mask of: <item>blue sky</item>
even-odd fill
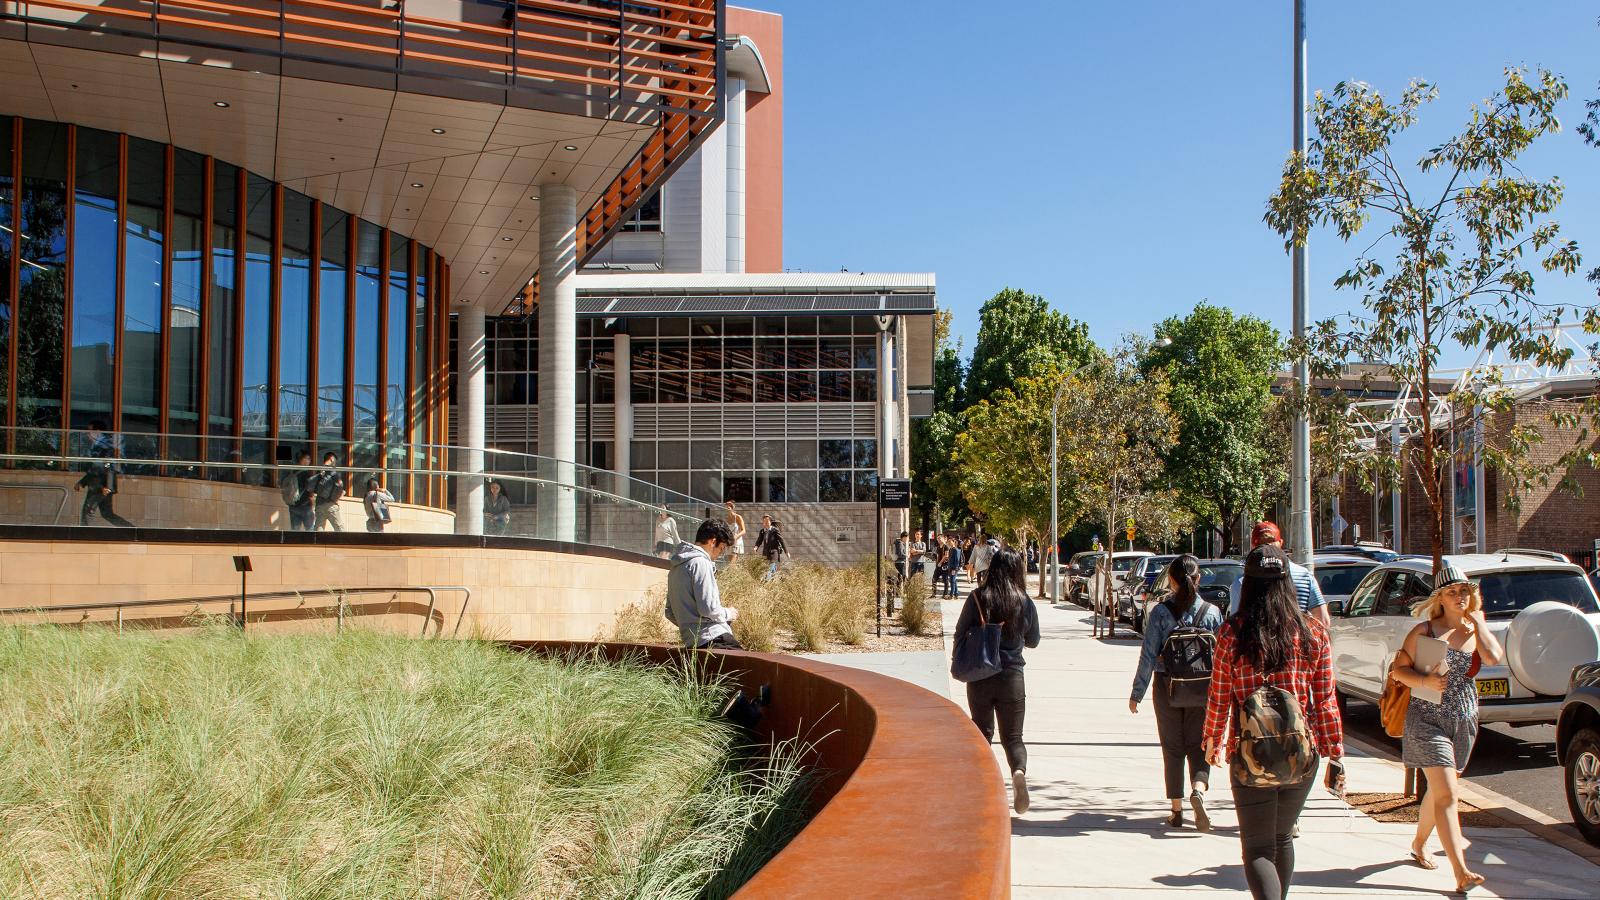
[[[1095,339],[1108,344],[1206,299],[1289,327],[1289,260],[1260,218],[1291,143],[1290,1],[1233,3],[952,2],[945,0],[767,0],[747,4],[785,14],[786,144],[786,265],[809,270],[932,271],[970,351],[980,304],[1003,286],[1027,289],[1088,324]],[[1310,87],[1329,88],[1341,80],[1363,80],[1395,97],[1413,76],[1437,83],[1441,97],[1424,111],[1414,151],[1465,123],[1469,106],[1497,89],[1505,65],[1545,66],[1565,76],[1573,92],[1562,113],[1564,131],[1524,158],[1528,175],[1560,175],[1568,189],[1558,220],[1588,251],[1586,269],[1600,263],[1600,149],[1586,147],[1576,132],[1584,101],[1600,95],[1600,5],[1590,2],[1309,0]],[[1313,319],[1354,307],[1359,299],[1331,285],[1357,251],[1333,235],[1316,235],[1310,252]],[[1545,278],[1540,297],[1593,304],[1596,290],[1578,279]]]

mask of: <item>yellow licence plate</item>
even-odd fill
[[[1509,697],[1509,680],[1504,678],[1492,678],[1490,679],[1479,679],[1475,681],[1477,696],[1481,699],[1501,699]]]

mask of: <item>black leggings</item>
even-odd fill
[[[1023,729],[1025,709],[1025,686],[1022,668],[1006,668],[996,675],[967,684],[967,696],[971,717],[986,740],[993,741],[995,721],[998,717],[1001,742],[1011,771],[1026,771],[1027,753],[1023,738]]]
[[[1166,795],[1168,799],[1180,799],[1188,795],[1189,789],[1184,779],[1184,768],[1187,761],[1191,781],[1196,781],[1209,785],[1210,769],[1202,748],[1205,707],[1173,707],[1167,700],[1169,680],[1165,674],[1157,672],[1150,689],[1154,697],[1155,717],[1162,754]]]
[[[1232,788],[1239,828],[1245,874],[1251,895],[1256,900],[1282,900],[1287,897],[1294,870],[1294,851],[1291,833],[1315,780],[1314,775],[1298,784],[1264,788],[1246,787],[1234,782]]]

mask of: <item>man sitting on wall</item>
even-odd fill
[[[708,518],[698,525],[694,543],[682,542],[671,557],[673,567],[668,577],[665,613],[667,619],[679,628],[681,641],[686,648],[743,649],[732,633],[729,623],[737,618],[737,610],[720,604],[720,589],[715,576],[715,562],[733,543],[733,530],[726,520]]]

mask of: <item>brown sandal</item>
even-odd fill
[[[1484,876],[1474,873],[1469,872],[1465,877],[1457,882],[1457,892],[1464,894],[1471,889],[1482,885],[1485,881]]]
[[[1438,868],[1436,863],[1431,860],[1425,853],[1425,851],[1413,848],[1411,852],[1411,860],[1419,867],[1426,870],[1435,870]]]

